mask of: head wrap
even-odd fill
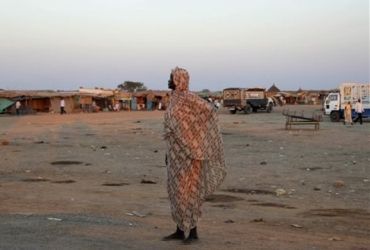
[[[177,67],[171,71],[171,76],[172,74],[174,84],[175,84],[177,92],[178,91],[188,91],[189,89],[189,81],[190,79],[189,74],[186,69],[181,68]]]

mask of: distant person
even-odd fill
[[[201,206],[207,196],[214,192],[224,179],[226,174],[222,140],[218,124],[218,119],[216,111],[207,101],[194,94],[189,91],[189,75],[186,69],[176,68],[172,70],[168,83],[168,87],[172,90],[170,97],[169,103],[164,116],[164,126],[165,132],[164,136],[167,144],[166,162],[167,168],[167,186],[170,202],[172,217],[177,226],[176,231],[172,234],[163,238],[163,240],[184,240],[184,243],[190,243],[198,239],[197,228],[197,224],[198,220],[201,215]],[[185,240],[185,233],[189,233],[187,238]]]
[[[66,114],[65,107],[65,101],[63,97],[62,97],[60,101],[60,113],[61,115]]]
[[[355,111],[357,114],[357,116],[355,120],[354,119],[355,124],[359,119],[361,125],[363,123],[362,118],[362,114],[364,111],[363,104],[362,106],[361,99],[358,99],[358,100],[355,105]]]
[[[214,105],[217,110],[220,108],[220,103],[217,99],[214,101]]]
[[[163,102],[159,101],[158,108],[158,110],[161,110],[162,108],[162,103]]]
[[[18,115],[19,117],[20,113],[21,103],[18,99],[15,105],[16,107],[16,115]]]
[[[120,111],[120,103],[118,102],[116,102],[113,109],[115,111]]]
[[[349,124],[353,125],[352,116],[352,106],[350,101],[349,100],[347,104],[345,104],[344,109],[344,119],[345,117],[344,125]]]

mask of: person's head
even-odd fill
[[[358,102],[361,102],[361,99],[358,99]]]
[[[349,100],[348,102],[349,106],[351,104]]]
[[[168,83],[168,87],[173,90],[183,91],[187,91],[189,88],[189,78],[190,80],[189,74],[187,71],[187,70],[177,67],[171,71],[170,79],[169,79]]]

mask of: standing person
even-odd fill
[[[60,112],[61,116],[62,114],[66,114],[65,107],[65,101],[63,97],[62,96],[60,103]]]
[[[201,206],[207,196],[214,192],[226,176],[226,171],[223,150],[223,144],[218,124],[218,118],[215,109],[206,101],[189,91],[189,75],[186,70],[176,67],[171,73],[168,83],[168,87],[172,90],[169,105],[166,110],[164,117],[165,138],[167,146],[166,160],[168,181],[167,186],[169,197],[172,217],[177,226],[176,232],[168,236],[163,238],[163,240],[184,240],[184,243],[190,243],[198,239],[197,228],[197,224],[198,220],[201,215]],[[185,233],[189,233],[188,237],[185,240]]]
[[[364,111],[363,104],[362,106],[361,99],[358,99],[358,100],[355,105],[355,111],[357,114],[357,116],[355,120],[354,119],[355,124],[359,119],[361,125],[363,121],[362,120],[362,114]]]
[[[348,102],[344,107],[344,116],[345,118],[344,125],[349,124],[353,125],[352,118],[352,107],[350,101],[348,101]]]
[[[16,106],[15,104],[16,108],[16,114],[19,115],[20,115],[21,102],[18,100],[16,102]]]
[[[220,108],[220,102],[216,99],[214,102],[214,104],[217,110]]]

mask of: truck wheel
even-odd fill
[[[333,122],[339,122],[340,120],[340,115],[338,111],[332,111],[330,114],[330,120]]]
[[[228,111],[232,114],[236,114],[236,109],[232,110],[230,110]]]
[[[251,113],[252,110],[251,106],[247,105],[246,105],[244,109],[244,113],[247,114]]]

